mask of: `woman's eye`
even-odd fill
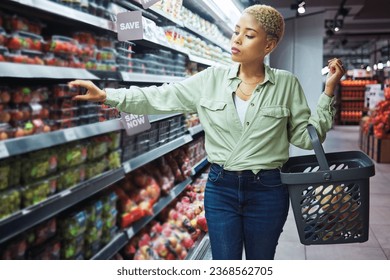
[[[237,31],[236,31],[232,34],[237,35],[240,33]]]
[[[253,36],[247,35],[245,36],[249,39],[253,39],[255,37]]]

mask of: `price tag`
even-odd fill
[[[0,142],[0,158],[4,158],[9,157],[9,152],[4,142]]]
[[[131,166],[129,161],[125,162],[123,165],[124,171],[126,174],[130,172],[131,170]]]
[[[25,209],[21,211],[22,215],[25,215],[31,212],[31,210],[27,209]]]
[[[193,137],[192,139],[191,135],[188,135],[188,134],[184,136],[184,140],[185,142],[189,142],[192,141]]]
[[[140,0],[141,3],[144,9],[148,9],[150,7],[154,4],[160,1],[161,0]]]
[[[77,140],[77,137],[74,129],[70,128],[72,129],[65,129],[63,132],[66,140],[68,141],[72,141]]]
[[[69,190],[65,190],[60,193],[60,196],[63,197],[69,195],[71,192],[71,190],[67,189]]]
[[[133,227],[130,227],[127,231],[128,238],[130,238],[134,236],[134,231]]]

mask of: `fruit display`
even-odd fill
[[[200,236],[202,232],[207,232],[208,230],[203,207],[204,191],[206,176],[199,179],[191,185],[187,186],[186,190],[167,207],[163,211],[155,220],[133,237],[127,245],[123,248],[122,253],[127,259],[142,260],[159,260],[163,259],[168,260],[185,259],[189,250],[193,248],[195,242]]]
[[[1,219],[10,215],[20,210],[21,206],[21,198],[20,191],[17,189],[8,189],[10,190],[0,191],[0,219]]]

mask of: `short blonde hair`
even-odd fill
[[[282,39],[284,32],[285,24],[284,19],[280,12],[274,8],[267,5],[258,4],[247,7],[242,13],[247,13],[253,16],[264,30],[268,36],[270,36],[275,39],[277,43]]]

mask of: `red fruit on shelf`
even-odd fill
[[[20,38],[16,37],[13,37],[9,39],[7,43],[7,47],[12,50],[18,50],[22,48],[22,42]]]

